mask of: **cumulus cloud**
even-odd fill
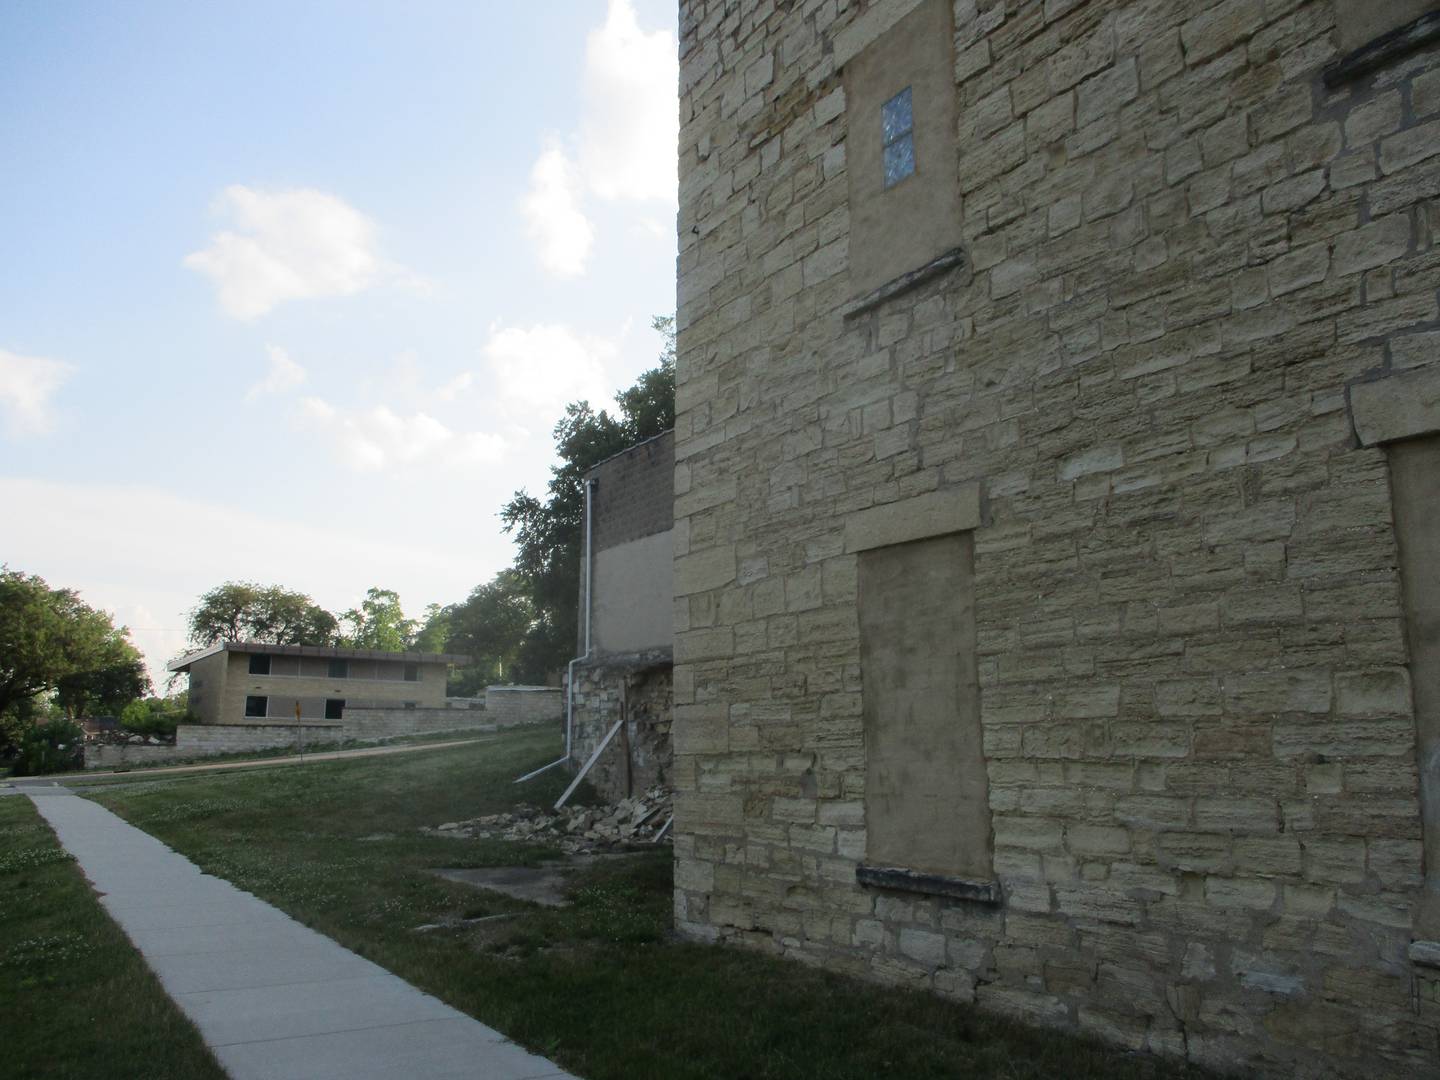
[[[355,471],[375,471],[394,466],[421,465],[466,466],[494,463],[504,455],[508,443],[503,436],[491,433],[457,431],[422,410],[405,416],[384,405],[359,409],[341,409],[318,397],[308,397],[301,401],[297,418],[301,426],[322,431],[330,441],[335,457]]]
[[[263,396],[283,393],[299,386],[306,381],[307,375],[305,368],[291,359],[285,350],[276,346],[268,346],[269,366],[265,376],[249,388],[245,395],[245,400],[250,401]]]
[[[532,169],[530,189],[522,200],[521,208],[530,236],[537,246],[537,255],[543,268],[558,278],[576,277],[583,273],[594,239],[593,226],[580,208],[580,188],[577,169],[556,140],[551,139]]]
[[[533,168],[521,208],[543,269],[560,278],[583,274],[595,233],[583,206],[585,193],[605,201],[662,201],[673,207],[677,199],[678,68],[676,40],[670,30],[642,31],[631,0],[610,0],[605,23],[588,35],[582,81],[583,100],[579,132],[571,142],[578,148],[571,153],[558,138],[547,139]]]
[[[673,203],[677,199],[678,79],[677,44],[670,30],[642,31],[631,0],[611,0],[605,23],[588,36],[583,80],[585,105],[581,130],[581,162],[589,186],[601,199],[662,200]]]
[[[336,196],[312,189],[265,191],[234,184],[217,199],[217,210],[231,219],[235,228],[217,233],[206,248],[186,256],[183,265],[212,279],[222,308],[236,319],[254,319],[288,300],[350,295],[363,291],[395,271],[379,256],[376,225],[366,216]]]
[[[614,390],[608,385],[605,362],[617,352],[614,343],[601,339],[581,336],[567,326],[539,324],[528,327],[493,327],[482,353],[495,378],[498,397],[511,406],[539,413],[545,417],[558,416],[568,402],[584,398],[594,403],[608,402]]]
[[[73,372],[73,366],[64,362],[38,357],[25,356],[0,349],[0,412],[7,434],[15,437],[45,433],[53,424],[51,398]]]

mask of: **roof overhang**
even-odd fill
[[[429,664],[465,665],[471,662],[470,656],[455,654],[442,654],[412,651],[401,652],[331,646],[288,645],[260,642],[224,641],[182,657],[167,664],[167,670],[174,672],[186,672],[193,663],[222,652],[337,659],[376,660]]]

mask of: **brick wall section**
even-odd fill
[[[956,66],[966,267],[848,321],[846,111],[832,43],[865,9],[845,0],[682,0],[676,491],[676,923],[686,933],[765,949],[1195,1061],[1286,1075],[1437,1075],[1439,1006],[1432,974],[1406,957],[1422,875],[1415,747],[1385,453],[1358,447],[1346,408],[1349,382],[1439,361],[1440,54],[1432,48],[1331,92],[1318,75],[1335,54],[1331,0],[956,2]],[[989,515],[974,537],[982,717],[1001,904],[996,910],[857,887],[853,873],[865,847],[855,556],[844,554],[842,522],[848,513],[973,480],[982,483]],[[687,558],[712,576],[687,581]]]
[[[488,721],[501,727],[508,727],[517,724],[560,720],[564,714],[563,692],[558,688],[521,686],[491,686],[486,689],[486,713]]]
[[[597,481],[593,509],[593,544],[596,551],[671,529],[673,522],[674,432],[670,430],[600,463],[589,475]]]

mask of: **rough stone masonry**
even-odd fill
[[[1440,1076],[1440,700],[1440,309],[1440,54],[1433,3],[1313,0],[682,0],[675,568],[676,917],[681,930],[943,995],[1132,1047],[1276,1075]],[[949,820],[957,843],[908,844],[906,836]],[[894,590],[923,573],[931,584],[898,603]]]

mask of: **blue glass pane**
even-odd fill
[[[912,100],[911,88],[907,87],[882,106],[883,145],[888,146],[901,136],[911,131],[913,127]]]
[[[886,189],[915,173],[915,163],[913,135],[908,133],[890,145],[886,146],[883,153],[884,182]]]

